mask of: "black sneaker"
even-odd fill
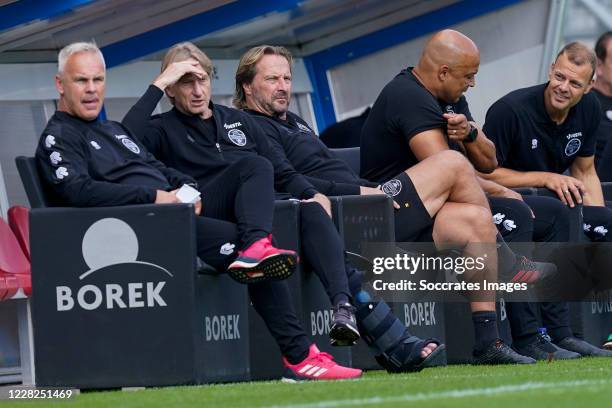
[[[482,365],[487,364],[487,365],[510,364],[532,364],[537,363],[535,359],[518,354],[508,346],[500,339],[497,339],[481,352],[474,352],[472,364]]]
[[[514,344],[514,348],[519,354],[533,358],[537,360],[567,359],[572,359],[579,358],[582,356],[578,353],[561,348],[553,344],[550,337],[546,334],[538,333],[533,341],[525,346],[519,347]]]
[[[545,280],[557,275],[557,267],[552,263],[533,261],[524,256],[521,256],[512,269],[508,273],[502,274],[500,272],[500,280],[504,282],[523,283],[534,284]]]
[[[329,335],[331,344],[333,346],[352,346],[359,340],[360,336],[355,317],[355,308],[346,302],[345,304],[340,304],[334,307],[332,319],[332,323]]]
[[[578,353],[583,356],[602,357],[612,357],[612,351],[599,348],[583,340],[579,339],[575,337],[567,337],[562,340],[556,343],[556,345],[562,348]]]

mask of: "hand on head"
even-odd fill
[[[204,77],[205,73],[197,60],[192,58],[185,60],[171,63],[155,80],[152,84],[165,91],[165,88],[172,85],[181,79],[184,75],[192,74],[201,79]]]

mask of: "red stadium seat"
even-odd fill
[[[20,283],[18,277],[15,275],[7,273],[0,273],[0,300],[9,299],[16,295],[20,287]]]
[[[0,275],[3,279],[0,280],[0,285],[6,292],[3,298],[8,298],[14,296],[19,287],[23,288],[26,295],[30,295],[31,291],[31,275],[30,264],[23,252],[15,236],[9,226],[4,220],[0,219]]]
[[[23,252],[29,261],[30,260],[29,227],[29,212],[28,208],[21,206],[13,206],[8,211],[8,222],[20,245]]]

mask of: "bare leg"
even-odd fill
[[[455,247],[463,248],[463,252],[466,256],[475,257],[483,256],[486,244],[494,248],[497,231],[491,220],[491,215],[488,209],[475,205],[448,202],[441,208],[436,217],[433,230],[433,238],[438,248],[442,247],[446,244],[451,244]],[[497,280],[497,250],[486,251],[485,264],[485,269],[478,278],[479,282],[483,279],[492,282]],[[471,302],[471,308],[473,312],[480,311],[495,311],[495,293],[480,291],[481,295],[488,301]],[[466,275],[469,280],[471,277]]]
[[[429,157],[405,171],[412,181],[419,196],[429,214],[433,217],[448,201],[475,205],[489,209],[489,205],[484,193],[478,182],[473,167],[465,157],[454,151],[447,150]],[[491,221],[490,211],[488,221]]]

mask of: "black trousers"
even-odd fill
[[[569,238],[569,209],[558,200],[552,197],[532,196],[523,196],[524,202],[514,199],[493,197],[489,198],[494,221],[502,237],[508,242],[567,242]]]
[[[196,217],[197,251],[199,257],[207,263],[220,271],[224,271],[236,257],[238,250],[271,233],[274,207],[273,176],[271,164],[264,158],[255,156],[240,160],[222,171],[213,181],[201,187],[203,207],[202,216]],[[261,316],[284,356],[292,363],[297,363],[307,356],[310,343],[294,309],[288,285],[284,280],[276,282],[265,282],[249,285],[248,289],[249,295],[255,309]]]
[[[506,242],[528,242],[532,241],[534,232],[534,221],[529,206],[525,203],[519,200],[507,198],[489,197],[489,202],[493,217],[493,221],[496,225],[499,232]]]
[[[554,340],[559,340],[572,334],[569,325],[570,321],[569,306],[567,302],[542,302],[538,303],[528,302],[507,302],[506,307],[514,341],[519,344],[531,341],[534,335],[538,333],[539,327],[545,327]],[[533,220],[533,242],[567,242],[569,238],[569,209],[558,200],[554,198],[537,196],[522,196],[525,202],[533,212],[535,216]],[[505,237],[509,242],[517,242],[513,236]],[[532,241],[529,238],[522,242]]]
[[[332,221],[323,208],[316,202],[300,203],[300,228],[303,256],[303,260],[310,265],[321,281],[332,303],[336,303],[335,299],[342,294],[351,299],[347,276],[349,272],[345,263],[344,244]]]
[[[287,281],[274,281],[272,282],[263,282],[249,285],[248,289],[251,301],[255,309],[262,318],[271,334],[281,350],[281,354],[287,358],[291,364],[295,364],[303,360],[307,355],[309,350],[310,342],[298,318],[295,310],[291,301],[291,295]]]
[[[592,242],[612,242],[612,232],[608,233],[612,223],[612,209],[606,207],[584,206],[583,211],[584,228],[585,234]]]
[[[275,282],[265,282],[249,285],[248,290],[252,302],[255,309],[261,316],[284,356],[291,362],[297,363],[307,356],[310,343],[294,309],[288,285],[284,280]],[[220,271],[224,271],[235,258],[237,254],[238,226],[230,222],[201,216],[196,218],[197,248],[198,256],[207,263]]]
[[[212,181],[200,186],[200,191],[202,195],[202,215],[235,223],[238,229],[238,249],[246,248],[253,242],[270,234],[272,227],[274,207],[274,175],[271,163],[266,159],[260,156],[248,156],[232,164],[219,173]]]

